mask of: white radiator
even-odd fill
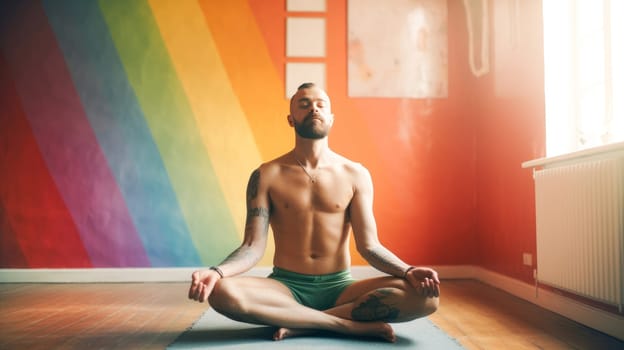
[[[536,197],[537,248],[537,276],[539,282],[605,303],[618,306],[621,312],[624,301],[624,157],[594,160],[538,170],[534,172]]]

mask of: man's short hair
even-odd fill
[[[305,89],[317,86],[316,85],[316,84],[312,82],[306,82],[302,84],[297,88],[297,91],[304,89]],[[294,98],[295,94],[294,93],[291,97],[290,102],[291,109]]]
[[[298,90],[314,87],[315,85],[315,83],[311,82],[306,82],[302,84],[296,89]]]

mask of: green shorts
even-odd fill
[[[322,275],[310,275],[297,273],[274,267],[273,273],[267,277],[276,280],[287,286],[290,290],[294,298],[302,305],[322,311],[334,307],[335,303],[345,288],[352,284],[356,280],[350,275],[350,270],[346,270],[330,274]]]

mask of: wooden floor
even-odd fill
[[[186,299],[186,284],[176,283],[129,284],[0,284],[0,349],[163,349],[196,320],[202,313],[207,305],[192,302]],[[442,329],[468,349],[624,349],[624,343],[613,338],[541,309],[494,288],[469,280],[443,280],[441,308],[429,318]]]
[[[440,309],[429,318],[448,334],[456,339],[467,349],[503,349],[507,350],[522,349],[620,349],[624,349],[624,342],[579,324],[500,290],[472,280],[443,281],[443,292]]]

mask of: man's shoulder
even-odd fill
[[[360,163],[347,158],[341,155],[336,153],[335,156],[335,160],[336,158],[335,164],[340,166],[344,168],[346,170],[350,172],[357,173],[368,172],[368,170]]]
[[[287,164],[287,154],[280,156],[271,160],[261,163],[256,170],[266,176],[273,175],[277,174],[284,165]]]
[[[289,161],[288,153],[280,156],[271,160],[264,162],[259,166],[263,169],[269,169],[278,168],[283,165],[288,163]]]

